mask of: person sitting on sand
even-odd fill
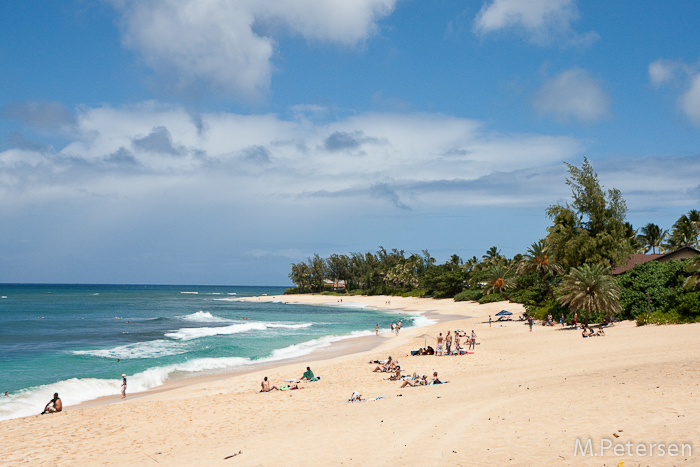
[[[404,380],[400,388],[404,388],[407,386],[416,387],[414,386],[426,385],[427,383],[427,379],[426,375],[422,375],[422,377],[414,380]]]
[[[438,374],[436,371],[433,373],[433,377],[429,384],[433,385],[436,384],[444,384],[439,380],[438,375]]]
[[[265,375],[263,382],[262,380],[261,387],[262,387],[261,392],[269,392],[273,390],[278,390],[280,389],[276,386],[270,386],[267,375],[266,377]]]
[[[596,335],[595,334],[592,328],[589,328],[588,331],[589,331],[588,333],[588,337],[592,337]]]
[[[314,375],[310,367],[307,367],[307,371],[305,372],[304,373],[301,379],[303,380],[314,381],[318,381],[318,378],[314,376]]]
[[[59,396],[56,392],[53,399],[46,405],[44,410],[41,414],[51,413],[62,412],[62,402]]]
[[[388,378],[384,378],[392,381],[396,381],[401,379],[401,370],[400,366],[396,366],[395,372],[396,373]]]
[[[596,336],[605,336],[605,332],[604,329],[601,328],[597,331]]]

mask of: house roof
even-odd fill
[[[632,254],[625,265],[613,267],[612,270],[612,275],[618,275],[623,273],[631,269],[638,264],[642,264],[659,258],[666,255],[660,254]]]
[[[700,250],[697,249],[690,246],[684,246],[670,252],[663,254],[633,254],[625,265],[612,268],[611,275],[618,275],[628,271],[638,264],[642,264],[651,261],[667,261],[672,260],[677,256],[685,252],[693,253],[700,256]]]

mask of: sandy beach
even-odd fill
[[[402,330],[398,337],[384,329],[371,346],[346,344],[341,353],[318,352],[305,359],[224,378],[200,380],[109,404],[70,408],[59,414],[29,417],[0,422],[0,460],[1,465],[118,466],[124,465],[321,466],[413,466],[417,465],[496,466],[617,466],[622,459],[625,466],[700,466],[698,417],[700,324],[637,327],[631,322],[618,323],[608,329],[605,337],[581,338],[580,330],[535,326],[531,333],[522,321],[488,322],[488,317],[505,308],[517,315],[523,307],[503,302],[484,305],[468,302],[411,298],[343,296],[343,303],[355,302],[378,308],[428,313],[441,322],[426,327]],[[478,343],[473,354],[461,356],[410,356],[410,350],[423,346],[422,334],[435,335],[457,329],[476,333]],[[369,360],[386,359],[391,354],[408,373],[437,374],[449,384],[399,389],[400,383],[385,380],[386,373],[373,373]],[[321,381],[301,384],[303,390],[258,393],[264,375],[275,385],[300,376],[309,365]],[[338,296],[308,296],[254,297],[249,300],[279,300],[291,303],[337,303]],[[384,398],[360,403],[344,403],[355,390],[365,398]]]

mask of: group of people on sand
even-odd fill
[[[592,328],[588,327],[587,328],[585,324],[581,326],[582,330],[582,336],[583,338],[600,336],[605,336],[605,331],[603,328],[599,328],[598,332],[594,332]]]
[[[398,323],[391,323],[391,329],[392,333],[394,333],[398,336],[400,330],[402,326],[401,321],[396,322]]]
[[[376,360],[369,363],[379,363],[372,372],[381,372],[392,373],[388,378],[384,378],[385,380],[394,381],[404,381],[400,387],[425,385],[436,384],[442,384],[438,377],[437,372],[433,372],[433,378],[429,380],[426,375],[417,375],[415,372],[409,376],[402,375],[401,367],[398,361],[390,356],[386,361],[380,361]]]
[[[476,334],[474,330],[472,330],[470,335],[456,329],[453,336],[449,330],[444,338],[441,332],[437,338],[437,346],[435,351],[435,355],[460,355],[462,349],[461,344],[461,338],[465,338],[465,345],[467,346],[467,350],[475,349],[476,341]],[[454,347],[452,347],[453,340],[454,338]]]
[[[274,390],[284,391],[287,390],[292,390],[303,389],[303,387],[299,387],[297,383],[293,385],[290,384],[288,385],[275,386],[270,383],[267,376],[265,376],[261,384],[261,392],[270,392]],[[303,376],[299,379],[302,381],[307,381],[311,382],[318,381],[321,377],[316,377],[310,367],[307,367],[307,370],[303,374]]]

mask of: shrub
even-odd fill
[[[501,293],[493,293],[484,296],[479,299],[477,303],[482,304],[497,302],[506,300]]]
[[[297,287],[286,288],[284,294],[297,294],[301,293],[299,288]]]
[[[483,297],[483,292],[479,289],[467,289],[455,295],[454,299],[456,302],[463,301],[476,301]]]

